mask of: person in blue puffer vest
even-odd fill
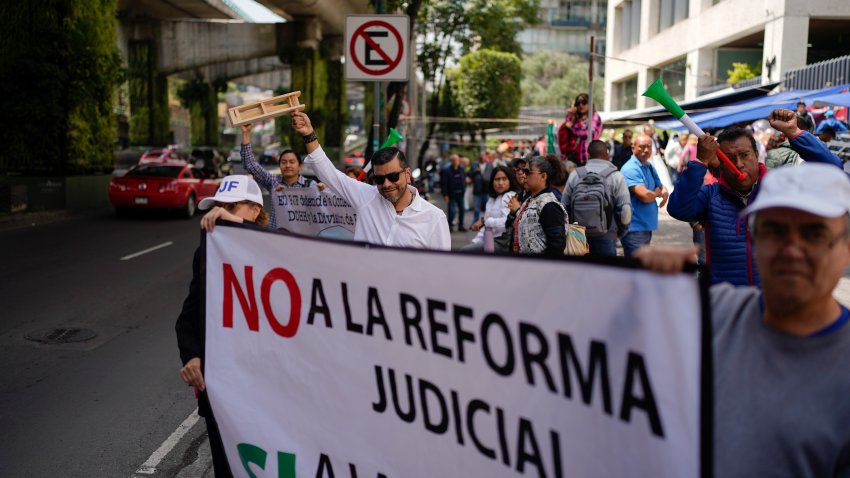
[[[727,282],[736,285],[762,286],[755,265],[747,221],[741,217],[741,212],[758,195],[759,183],[768,171],[766,167],[758,162],[757,149],[754,137],[743,128],[730,128],[725,130],[716,138],[706,135],[699,138],[697,160],[690,161],[682,172],[674,190],[670,197],[667,209],[670,215],[678,220],[704,223],[706,233],[706,255],[712,284]],[[789,138],[791,146],[805,161],[827,163],[841,168],[841,162],[822,142],[810,133],[798,127],[796,112],[777,108],[768,118],[771,126]],[[746,177],[741,181],[718,160],[716,153],[718,146]],[[708,169],[720,169],[719,182],[703,186],[703,180]]]

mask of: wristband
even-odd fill
[[[305,145],[318,140],[316,133],[315,134],[315,131],[307,135],[302,136],[303,141]]]

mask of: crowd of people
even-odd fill
[[[602,121],[587,118],[586,97],[580,96],[568,110],[558,133],[559,148],[553,148],[554,125],[550,125],[549,138],[482,152],[475,163],[453,154],[439,171],[440,187],[449,215],[418,194],[402,151],[392,147],[379,150],[372,156],[369,183],[337,170],[325,154],[306,114],[292,113],[293,129],[303,136],[307,154],[301,162],[310,164],[325,187],[346,199],[358,212],[355,240],[388,246],[450,250],[450,230],[465,231],[465,206],[471,201],[475,215],[469,227],[477,233],[465,250],[522,254],[565,255],[574,225],[582,227],[589,255],[617,256],[616,242],[621,241],[625,255],[660,273],[681,272],[703,246],[703,262],[710,279],[714,346],[714,425],[715,475],[720,476],[850,476],[850,401],[850,377],[844,367],[850,359],[850,311],[831,297],[833,290],[850,263],[850,182],[839,160],[811,130],[818,129],[799,111],[776,109],[765,121],[774,142],[760,148],[755,128],[732,127],[700,137],[682,134],[662,144],[651,126],[624,133],[620,142],[600,140]],[[258,188],[301,187],[305,181],[292,169],[278,181],[249,169],[254,176],[231,176],[241,186],[218,194],[200,207],[216,206],[202,221],[202,228],[212,230],[216,220],[247,221],[261,228],[268,220]],[[203,317],[198,316],[197,256],[194,279],[177,326],[185,381],[199,390],[199,400],[203,405]],[[650,245],[660,211],[666,204],[669,215],[694,227],[694,248],[667,248]],[[652,159],[657,156],[674,182],[670,193]],[[205,407],[215,459],[214,424],[206,403]],[[719,150],[731,160],[738,172],[718,161]],[[243,161],[251,165],[250,144],[242,144]]]

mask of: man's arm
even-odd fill
[[[242,126],[242,141],[240,151],[243,167],[249,172],[259,185],[263,187],[269,192],[273,191],[278,182],[276,178],[257,162],[253,154],[250,139],[251,124],[246,124]]]
[[[375,198],[379,193],[374,186],[361,182],[344,174],[335,167],[322,149],[317,139],[306,144],[307,156],[304,162],[311,165],[321,182],[325,184],[331,191],[347,200],[353,207],[358,208]],[[293,128],[303,137],[315,133],[309,119],[301,110],[292,113]]]
[[[782,133],[787,137],[792,148],[806,161],[826,163],[842,168],[842,164],[839,158],[832,153],[824,143],[810,133],[806,131],[799,129],[796,121],[797,117],[795,112],[783,109],[776,109],[770,115],[768,119],[771,126]]]
[[[622,174],[618,173],[612,173],[611,182],[612,180],[612,196],[614,200],[614,205],[615,217],[618,227],[618,237],[621,238],[627,234],[632,218],[632,210],[629,191],[624,178]]]
[[[550,256],[561,256],[566,246],[566,220],[565,213],[557,203],[547,203],[540,211],[539,221],[546,238],[546,247],[543,253]]]
[[[433,249],[451,251],[451,238],[448,223],[446,216],[440,212],[434,220],[435,222],[433,237],[434,242]]]

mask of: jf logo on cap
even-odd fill
[[[769,208],[785,208],[794,209],[825,217],[837,217],[850,213],[850,179],[845,172],[832,165],[808,163],[797,167],[785,167],[776,169],[765,177],[758,195],[752,205],[742,213],[746,215]]]
[[[214,197],[205,198],[199,202],[198,208],[204,210],[209,209],[217,203],[234,203],[244,201],[250,201],[262,206],[263,202],[262,194],[259,186],[252,177],[245,175],[233,175],[223,178],[217,191]]]

